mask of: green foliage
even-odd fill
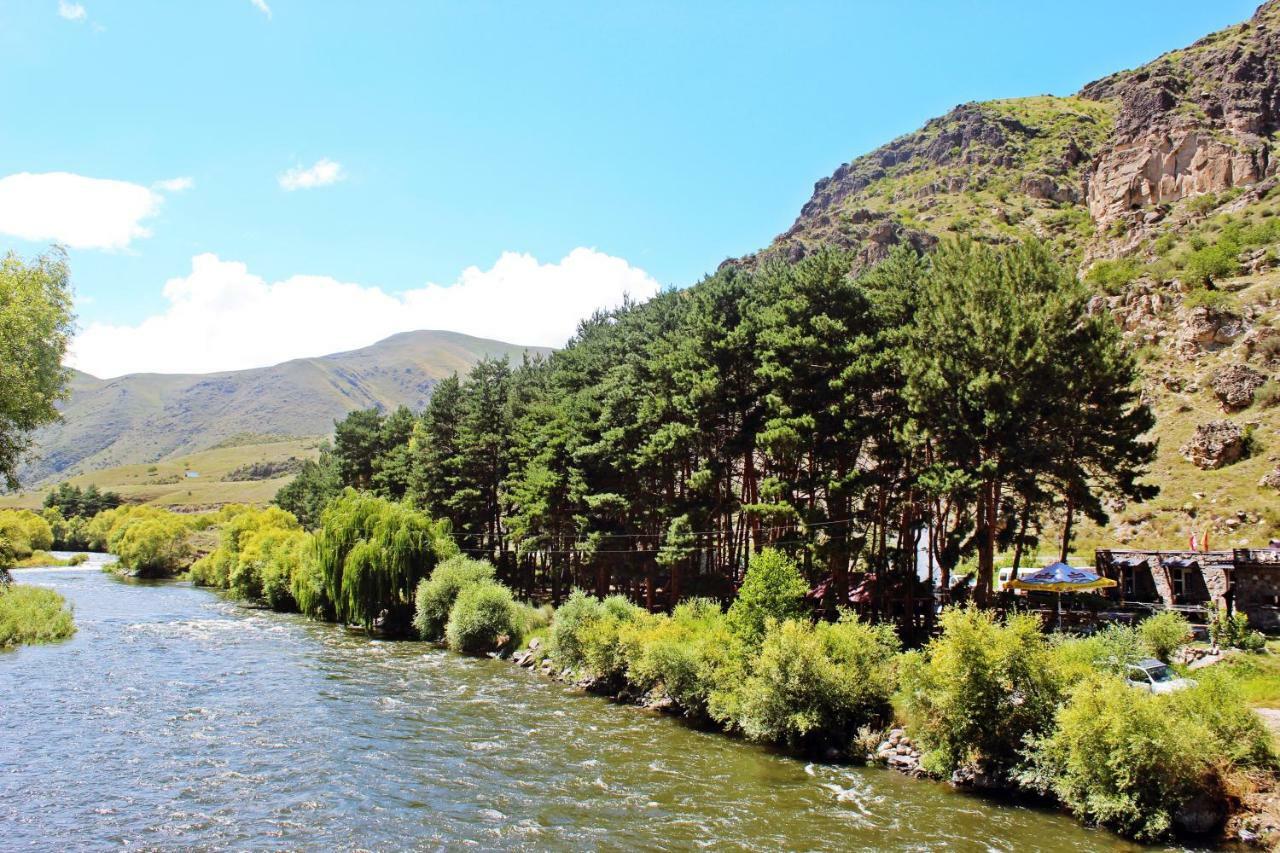
[[[319,529],[315,534],[315,551],[325,582],[325,592],[337,620],[371,628],[375,619],[387,618],[396,630],[409,628],[413,613],[413,598],[419,581],[428,575],[439,560],[455,554],[456,548],[448,537],[448,527],[405,505],[349,489],[323,510]]]
[[[117,556],[121,567],[145,576],[162,576],[174,574],[186,568],[192,556],[191,534],[205,525],[208,519],[199,516],[185,515],[150,506],[128,505],[100,512],[86,527],[85,535],[94,549],[109,551]]]
[[[637,623],[645,624],[660,619],[650,616],[642,609],[621,596],[611,596],[602,602],[598,617],[584,622],[578,633],[577,639],[584,665],[592,674],[608,683],[617,685],[621,684],[627,674],[628,662],[626,641],[635,639],[639,634],[632,627]]]
[[[524,628],[524,617],[507,587],[492,581],[481,581],[462,588],[450,612],[445,634],[449,648],[459,652],[474,653],[491,651],[500,647],[519,644]]]
[[[1141,266],[1138,261],[1132,258],[1111,259],[1098,260],[1089,270],[1085,276],[1086,282],[1110,294],[1116,294],[1122,292],[1125,287],[1138,277],[1141,272]]]
[[[419,582],[415,595],[415,612],[413,626],[419,637],[425,640],[439,640],[443,638],[450,613],[459,594],[466,587],[494,580],[494,567],[486,561],[477,560],[461,555],[454,555],[436,566],[429,577]]]
[[[52,528],[47,520],[42,516],[27,510],[0,510],[0,536],[7,540],[9,548],[14,558],[21,560],[30,557],[36,550],[47,550],[53,547],[54,538]]]
[[[1239,249],[1235,244],[1219,243],[1194,250],[1185,259],[1183,266],[1184,278],[1191,284],[1202,287],[1218,279],[1227,278],[1238,274],[1239,268],[1237,257]]]
[[[19,645],[51,642],[69,637],[76,632],[72,614],[63,597],[53,590],[14,583],[0,584],[0,649],[8,649]]]
[[[1016,769],[1024,739],[1043,733],[1050,725],[1061,694],[1062,677],[1049,642],[1041,632],[1038,619],[1029,615],[1013,615],[1001,624],[992,613],[971,607],[946,609],[940,618],[941,635],[930,642],[923,651],[906,654],[901,669],[901,698],[912,732],[924,749],[926,767],[946,775],[963,765],[975,765],[989,772],[1006,773]]]
[[[295,477],[278,491],[273,501],[279,507],[295,516],[304,528],[310,530],[318,526],[321,513],[326,505],[341,493],[342,481],[338,461],[326,444],[321,447],[318,460],[304,460]]]
[[[1141,840],[1158,840],[1171,834],[1176,810],[1198,793],[1216,795],[1214,738],[1205,726],[1173,712],[1169,699],[1136,691],[1117,678],[1094,677],[1079,684],[1058,714],[1051,734],[1035,742],[1030,756],[1043,786],[1051,790],[1076,814]]]
[[[621,633],[620,643],[627,667],[627,680],[642,691],[661,690],[687,717],[698,718],[713,716],[712,705],[723,706],[720,696],[737,687],[735,676],[740,675],[745,655],[736,636],[730,631],[726,617],[717,602],[707,599],[690,599],[676,607],[670,617],[639,615]]]
[[[27,263],[11,252],[0,261],[0,478],[10,491],[18,488],[17,465],[29,449],[33,430],[59,419],[55,403],[65,396],[69,372],[63,364],[74,323],[70,274],[65,251],[56,249]]]
[[[808,588],[795,562],[776,549],[765,549],[752,557],[737,596],[727,613],[730,628],[748,647],[757,648],[763,640],[768,619],[783,621],[801,616],[805,611],[803,600]]]
[[[742,689],[740,727],[749,739],[807,748],[847,745],[851,734],[864,726],[881,726],[889,717],[893,684],[892,663],[899,646],[891,626],[871,626],[847,614],[839,622],[811,624],[801,621],[770,622],[761,650]]]
[[[307,554],[307,537],[292,514],[275,507],[263,509],[236,506],[222,509],[218,548],[194,563],[190,570],[190,578],[194,584],[229,589],[241,598],[264,601],[275,610],[292,610],[295,605],[290,588],[292,574]]]
[[[1263,385],[1259,387],[1255,393],[1254,400],[1255,405],[1264,409],[1271,408],[1280,404],[1280,383],[1275,380],[1267,380]]]
[[[95,484],[82,489],[64,481],[45,495],[43,506],[47,509],[56,509],[63,518],[70,519],[76,517],[92,518],[100,512],[118,507],[122,502],[121,496],[117,493],[109,491],[101,492]]]
[[[1191,639],[1191,625],[1183,615],[1175,611],[1162,611],[1143,620],[1138,627],[1142,641],[1153,656],[1165,663],[1171,663],[1174,654]]]
[[[1088,637],[1075,637],[1063,634],[1056,634],[1051,637],[1055,662],[1065,684],[1074,684],[1097,672],[1102,672],[1118,676],[1125,675],[1127,665],[1135,663],[1149,654],[1146,644],[1137,630],[1128,626],[1113,624]]]
[[[604,605],[600,600],[579,589],[574,589],[566,601],[556,612],[551,631],[551,651],[556,660],[566,667],[579,668],[586,663],[582,640],[587,628],[605,615]]]
[[[1241,689],[1231,676],[1215,666],[1198,669],[1194,673],[1197,683],[1194,687],[1169,695],[1168,702],[1175,716],[1196,721],[1205,727],[1213,738],[1212,755],[1232,769],[1277,769],[1277,757],[1273,738],[1262,720],[1254,710],[1246,705]]]
[[[1266,645],[1265,638],[1261,633],[1250,629],[1247,615],[1238,611],[1228,614],[1225,608],[1218,608],[1210,617],[1209,629],[1211,638],[1214,643],[1224,648],[1236,648],[1256,652],[1264,650]]]

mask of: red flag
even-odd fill
[[[1206,530],[1202,537],[1201,544],[1201,549],[1204,553],[1208,551],[1209,536],[1209,532],[1210,531]]]
[[[1190,535],[1189,546],[1190,544],[1190,550],[1194,551],[1198,550],[1198,545],[1196,533],[1193,529]]]

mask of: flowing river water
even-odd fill
[[[884,770],[806,763],[632,707],[617,706],[499,661],[463,657],[418,643],[376,641],[335,627],[243,606],[185,583],[128,581],[100,571],[101,555],[86,567],[15,571],[16,581],[55,588],[74,604],[78,633],[67,642],[0,653],[0,847],[6,850],[189,849],[429,850],[462,848],[603,849],[1007,850],[1012,851],[1127,850],[1133,847],[1054,812],[992,802]]]

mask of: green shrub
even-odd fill
[[[15,559],[22,560],[30,557],[35,551],[48,550],[53,547],[54,538],[52,529],[48,521],[42,516],[27,510],[0,510],[0,537],[5,538]]]
[[[428,640],[438,640],[443,638],[451,610],[460,592],[465,588],[475,584],[494,580],[495,569],[489,562],[456,555],[442,562],[434,569],[429,577],[419,582],[415,597],[415,612],[413,625],[420,638]]]
[[[71,612],[62,596],[53,590],[14,583],[0,585],[0,650],[24,644],[46,643],[67,638],[75,633],[75,626]]]
[[[574,589],[566,601],[556,611],[551,627],[551,654],[562,667],[581,668],[586,662],[581,639],[590,625],[604,616],[604,605],[600,600],[579,589]]]
[[[1213,290],[1203,287],[1199,287],[1185,294],[1183,305],[1188,308],[1206,308],[1213,312],[1222,313],[1233,311],[1235,307],[1235,301],[1232,295],[1220,290]]]
[[[68,558],[67,563],[70,566],[77,566],[82,565],[88,562],[88,555],[83,553],[77,553],[72,555]]]
[[[1251,643],[1247,615],[1238,611],[1228,614],[1225,608],[1219,608],[1211,615],[1209,625],[1210,636],[1214,643],[1223,648],[1242,648]],[[1265,649],[1265,638],[1263,638],[1263,646]]]
[[[1193,687],[1169,695],[1168,700],[1175,714],[1202,724],[1214,738],[1213,754],[1227,761],[1232,769],[1276,768],[1276,756],[1273,739],[1259,716],[1245,702],[1239,686],[1230,676],[1219,671],[1217,667],[1205,667],[1194,672],[1197,684]]]
[[[1140,274],[1141,268],[1138,262],[1131,258],[1112,259],[1098,260],[1089,270],[1085,277],[1086,282],[1110,294],[1115,294],[1120,292]]]
[[[794,561],[776,549],[765,549],[752,557],[740,589],[728,612],[729,626],[748,648],[758,648],[764,637],[766,621],[772,619],[780,622],[805,615],[806,610],[803,600],[808,588]]]
[[[1062,678],[1050,644],[1041,632],[1038,618],[1028,615],[1013,615],[1001,624],[992,613],[971,607],[946,609],[940,617],[941,634],[921,651],[904,655],[901,665],[901,698],[912,733],[924,749],[924,762],[931,771],[947,774],[964,765],[974,765],[993,773],[1008,773],[1017,767],[1024,738],[1042,733],[1050,726],[1062,692]]]
[[[1079,684],[1059,712],[1052,733],[1033,742],[1029,752],[1039,786],[1052,791],[1076,814],[1141,840],[1158,840],[1172,833],[1173,817],[1180,807],[1198,794],[1217,794],[1213,738],[1205,726],[1174,712],[1168,698],[1136,691],[1117,678],[1097,676]]]
[[[1141,636],[1135,628],[1113,624],[1088,637],[1074,637],[1063,634],[1055,634],[1050,639],[1056,666],[1065,684],[1074,684],[1098,672],[1103,672],[1123,677],[1127,666],[1147,656],[1148,652]]]
[[[630,625],[649,616],[646,611],[630,602],[623,596],[611,596],[603,601],[599,617],[586,622],[577,634],[582,660],[588,670],[597,677],[615,686],[620,686],[627,673],[627,657],[623,643],[623,631]]]
[[[1280,403],[1280,383],[1275,380],[1267,380],[1255,393],[1254,401],[1257,406],[1261,408],[1272,408]],[[1279,341],[1280,343],[1280,339],[1273,339]]]
[[[687,716],[695,718],[713,716],[712,705],[718,693],[737,687],[740,680],[733,675],[742,671],[742,653],[740,643],[730,629],[725,615],[716,601],[708,599],[690,599],[677,606],[670,617],[653,617],[635,620],[622,633],[620,644],[626,659],[627,679],[643,691],[660,690]]]
[[[1183,266],[1185,279],[1194,285],[1203,286],[1215,279],[1227,278],[1236,275],[1240,269],[1237,258],[1238,248],[1234,245],[1219,243],[1194,250],[1186,258]]]
[[[450,612],[445,633],[448,646],[455,651],[473,653],[492,651],[500,647],[518,645],[522,636],[522,615],[508,588],[493,581],[482,581],[464,587],[459,593]]]
[[[749,739],[808,749],[847,745],[860,726],[880,726],[890,717],[893,682],[891,665],[899,646],[892,628],[886,625],[872,626],[847,613],[836,623],[799,621],[770,622],[759,655],[742,690],[740,728]]]
[[[1143,642],[1151,655],[1165,663],[1171,663],[1175,653],[1191,639],[1191,626],[1183,615],[1175,611],[1163,611],[1144,619],[1137,628]]]

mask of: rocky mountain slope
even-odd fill
[[[483,356],[508,356],[517,364],[525,352],[547,352],[539,347],[523,347],[449,332],[421,331],[398,334],[363,349],[316,358],[300,359],[265,368],[199,375],[138,374],[103,380],[78,372],[73,375],[70,398],[62,407],[63,421],[37,433],[37,452],[21,477],[26,488],[94,470],[158,461],[227,444],[260,445],[282,437],[325,436],[332,431],[333,421],[358,408],[407,406],[420,410],[438,379],[464,372]]]
[[[1246,20],[1136,68],[1090,83],[1071,97],[1042,96],[963,104],[920,129],[844,165],[818,183],[794,224],[757,255],[731,262],[751,264],[773,255],[796,259],[825,244],[854,252],[856,268],[874,264],[901,242],[923,249],[956,234],[1003,241],[1033,234],[1053,244],[1098,291],[1092,308],[1114,314],[1138,349],[1145,373],[1145,395],[1157,413],[1160,450],[1152,479],[1163,487],[1160,497],[1144,506],[1116,507],[1111,530],[1084,530],[1081,550],[1101,542],[1170,547],[1184,544],[1191,532],[1210,531],[1213,545],[1256,544],[1280,533],[1280,276],[1274,269],[1280,260],[1280,0],[1270,0]]]

